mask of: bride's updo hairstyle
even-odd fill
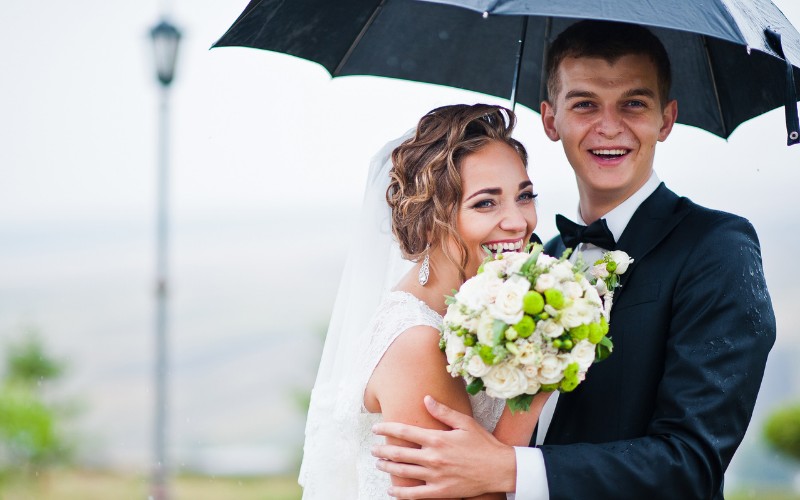
[[[445,106],[430,111],[420,120],[414,136],[404,142],[393,151],[389,186],[385,195],[392,212],[392,230],[398,242],[404,258],[416,262],[425,254],[427,244],[440,247],[451,262],[459,267],[462,280],[464,279],[468,256],[466,245],[456,230],[457,215],[462,199],[461,161],[466,156],[479,150],[491,141],[499,141],[509,145],[518,153],[523,163],[527,168],[527,154],[523,145],[511,137],[517,119],[513,112],[500,106],[478,104]],[[450,238],[457,243],[460,255],[452,256],[447,243]]]

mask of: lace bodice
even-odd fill
[[[350,421],[354,424],[352,434],[342,429],[342,436],[350,436],[356,443],[354,470],[357,484],[357,499],[362,500],[370,500],[388,498],[386,492],[391,484],[389,476],[375,468],[375,458],[369,453],[372,446],[383,443],[383,438],[375,435],[371,431],[371,427],[382,420],[382,414],[368,413],[363,404],[363,391],[376,366],[388,348],[402,333],[415,326],[425,325],[440,329],[442,317],[417,298],[406,292],[395,291],[389,293],[382,302],[372,320],[369,329],[369,341],[363,344],[363,350],[358,357],[354,366],[350,382],[359,389],[356,393],[360,396],[355,413]],[[477,396],[469,396],[474,417],[487,430],[492,431],[502,413],[504,401],[488,397],[485,392],[480,392]],[[330,485],[326,489],[314,492],[306,486],[303,499],[352,499],[353,490],[343,484],[341,489],[332,489]],[[307,447],[306,453],[314,452]]]

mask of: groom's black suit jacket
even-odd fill
[[[775,319],[762,270],[759,244],[753,227],[742,217],[703,208],[667,189],[662,183],[637,209],[617,244],[635,260],[622,278],[612,310],[609,334],[615,347],[610,357],[591,367],[584,382],[574,392],[561,394],[545,442],[542,447],[551,499],[722,499],[723,475],[748,426],[769,351],[775,340]],[[565,248],[559,236],[547,243],[546,252],[559,257]]]

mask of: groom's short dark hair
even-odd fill
[[[548,101],[553,104],[558,95],[560,83],[558,76],[559,65],[567,57],[580,57],[600,58],[612,63],[626,55],[644,55],[649,57],[656,66],[659,98],[662,106],[667,104],[671,85],[671,68],[668,55],[661,41],[647,28],[633,24],[603,21],[587,20],[575,23],[559,34],[549,48],[546,62]]]

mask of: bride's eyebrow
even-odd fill
[[[528,180],[524,181],[519,184],[519,190],[522,190],[528,187],[531,187],[532,185],[532,181]]]
[[[498,195],[502,194],[502,188],[486,188],[477,191],[468,197],[464,200],[465,202],[481,194],[485,194]]]

